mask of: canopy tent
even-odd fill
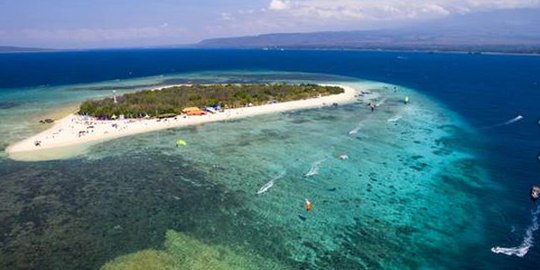
[[[190,111],[187,112],[185,113],[189,116],[198,115],[205,115],[206,113],[206,111],[200,110],[194,110]]]
[[[187,107],[182,110],[183,113],[187,113],[193,111],[200,111],[202,110],[197,107]]]

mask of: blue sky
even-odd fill
[[[277,32],[302,32],[336,30],[359,30],[395,27],[458,14],[466,14],[497,9],[506,9],[540,7],[540,0],[347,0],[150,0],[0,0],[0,45],[28,46],[60,48],[134,47],[193,43],[205,38],[250,35]]]

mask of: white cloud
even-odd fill
[[[271,0],[268,8],[271,10],[285,10],[290,8],[290,1],[288,0]]]
[[[226,12],[222,12],[221,15],[221,19],[225,21],[229,21],[234,19],[233,15],[230,13]]]
[[[246,10],[237,10],[233,12],[222,14],[220,22],[210,25],[205,28],[208,36],[228,36],[251,35],[280,32],[302,32],[348,30],[363,30],[399,27],[405,24],[459,14],[464,14],[497,9],[540,7],[540,0],[406,0],[272,0],[267,0],[264,7]]]
[[[493,9],[501,9],[540,6],[540,0],[410,0],[406,1],[400,0],[271,0],[269,3],[269,10],[282,13],[292,17],[308,17],[314,20],[320,19],[337,20],[353,20],[384,21],[431,18],[445,16],[458,13],[461,14],[469,12]]]
[[[68,44],[83,43],[119,42],[126,42],[157,39],[159,38],[174,37],[186,33],[185,29],[174,27],[170,27],[168,23],[164,23],[158,26],[150,26],[106,29],[104,28],[89,28],[67,29],[53,29],[49,30],[41,29],[25,29],[20,31],[19,33],[24,40],[45,42],[54,41],[61,41]]]

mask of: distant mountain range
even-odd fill
[[[0,46],[0,53],[5,52],[32,52],[45,51],[49,51],[53,49],[34,48],[23,47],[5,46]]]
[[[199,48],[307,48],[330,49],[340,48],[347,49],[417,50],[476,51],[510,52],[521,53],[540,53],[540,9],[521,9],[517,10],[502,10],[454,16],[397,29],[392,29],[361,31],[265,34],[264,35],[211,39],[203,40],[193,46]]]

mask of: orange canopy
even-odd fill
[[[187,107],[183,109],[182,112],[187,113],[191,111],[202,111],[197,107]]]
[[[206,113],[206,111],[200,110],[190,110],[192,111],[187,111],[186,114],[189,115],[205,115]]]

